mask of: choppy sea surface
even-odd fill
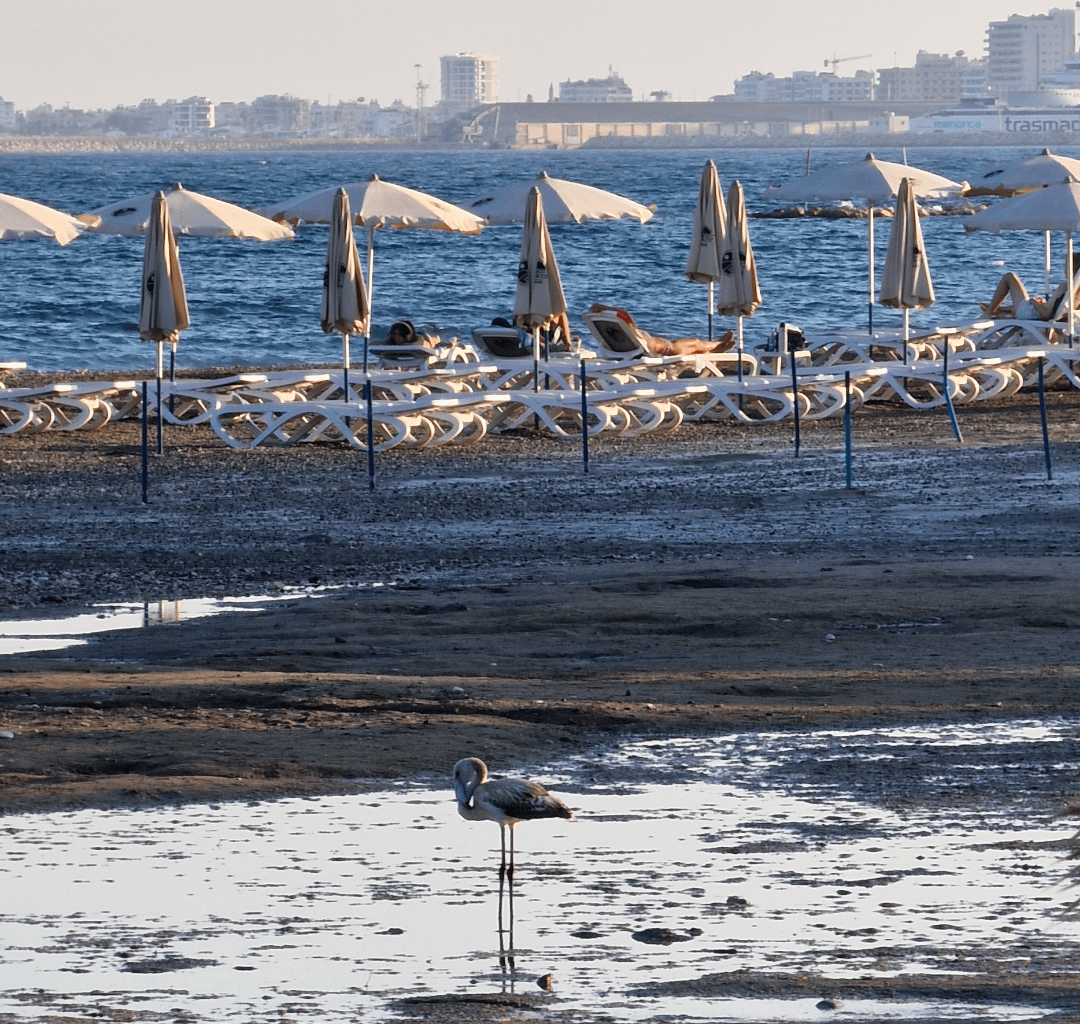
[[[22,196],[75,214],[174,183],[252,208],[375,174],[465,206],[489,187],[532,176],[541,171],[605,188],[659,208],[649,224],[613,222],[552,226],[552,237],[572,318],[596,301],[626,306],[644,328],[666,336],[703,335],[706,330],[706,290],[683,275],[701,168],[706,158],[716,160],[725,190],[735,178],[743,183],[751,212],[777,205],[762,197],[765,187],[804,174],[806,153],[798,150],[375,152],[360,151],[134,155],[0,155],[0,192]],[[20,359],[36,370],[140,369],[152,366],[153,348],[140,342],[136,328],[143,240],[87,234],[63,249],[48,241],[0,244],[0,361]],[[322,334],[318,323],[326,228],[302,228],[294,241],[271,243],[182,238],[179,243],[192,320],[177,353],[179,367],[330,362],[340,359],[340,340]],[[510,311],[521,229],[512,225],[489,228],[476,237],[410,230],[377,232],[373,297],[374,337],[401,316],[458,335]],[[867,226],[865,220],[753,220],[751,230],[765,305],[747,325],[748,343],[764,336],[782,319],[812,329],[866,326]],[[1005,267],[1017,271],[1034,292],[1042,288],[1043,243],[1036,233],[966,234],[959,216],[925,219],[925,240],[938,301],[931,310],[912,314],[915,327],[974,320]],[[907,148],[907,162],[961,181],[1034,154],[1036,149]],[[863,156],[861,149],[814,150],[813,170]],[[889,222],[879,220],[876,244],[878,275],[884,260]],[[898,312],[878,309],[875,323],[898,323]],[[1064,241],[1055,239],[1054,268],[1063,263]],[[903,161],[903,152],[878,149],[882,159]]]

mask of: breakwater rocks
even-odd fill
[[[379,139],[275,138],[212,138],[101,136],[74,137],[64,136],[0,136],[0,154],[133,153],[257,152],[271,150],[300,150],[406,148],[416,145],[408,140]]]

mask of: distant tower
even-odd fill
[[[552,82],[549,86],[548,101],[549,103],[554,102],[555,96],[554,88],[554,84]]]
[[[498,103],[498,57],[484,54],[459,53],[441,57],[441,98],[443,103],[459,109],[468,109],[484,104]]]
[[[424,101],[426,90],[428,86],[421,79],[421,65],[418,63],[414,65],[416,72],[416,140],[419,144],[423,137],[424,127]]]

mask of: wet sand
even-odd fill
[[[1046,483],[1033,396],[959,410],[966,444],[956,445],[944,414],[877,405],[856,416],[855,490],[844,490],[841,424],[804,424],[803,455],[793,459],[790,427],[687,426],[673,436],[594,442],[589,476],[584,477],[575,446],[525,434],[490,439],[476,448],[391,452],[379,458],[378,488],[368,493],[361,455],[329,444],[242,453],[227,450],[203,427],[168,429],[166,457],[153,461],[150,506],[139,504],[137,427],[116,423],[97,433],[0,438],[0,544],[7,619],[70,613],[98,600],[149,601],[222,594],[287,594],[255,612],[103,634],[71,650],[0,658],[0,729],[15,736],[0,742],[0,811],[117,806],[361,790],[399,779],[444,780],[459,756],[481,755],[498,775],[639,736],[945,721],[977,722],[1076,713],[1078,706],[1080,441],[1075,428],[1076,392],[1049,396],[1055,479]],[[1001,965],[987,973],[1010,999],[1065,1008],[1059,974],[1023,980]],[[466,1002],[401,1009],[428,1019],[497,1020],[519,1004]],[[701,978],[696,986],[797,995],[808,982],[753,974],[748,978]],[[967,992],[970,978],[867,981],[879,993]],[[1076,799],[1076,778],[1057,772],[1040,797],[1063,808]],[[321,596],[290,595],[293,586],[327,587]]]

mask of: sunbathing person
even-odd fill
[[[412,322],[408,320],[400,320],[390,325],[384,344],[388,345],[417,346],[427,348],[435,348],[441,341],[438,335],[428,334],[421,334],[417,332]]]
[[[734,332],[730,330],[720,338],[711,342],[691,337],[668,339],[653,335],[639,327],[628,312],[620,308],[595,302],[589,309],[589,313],[606,312],[614,312],[617,317],[625,322],[639,337],[644,348],[654,355],[683,355],[716,353],[728,351],[734,346],[735,340]]]
[[[980,308],[991,317],[1050,321],[1059,314],[1061,305],[1066,295],[1066,285],[1063,281],[1047,300],[1037,296],[1029,296],[1026,288],[1018,276],[1010,271],[1002,275],[989,303],[980,303]],[[1073,253],[1072,267],[1080,266],[1080,254]],[[1076,308],[1076,289],[1080,282],[1074,277],[1074,308]],[[1067,261],[1065,272],[1067,279],[1073,275]]]

